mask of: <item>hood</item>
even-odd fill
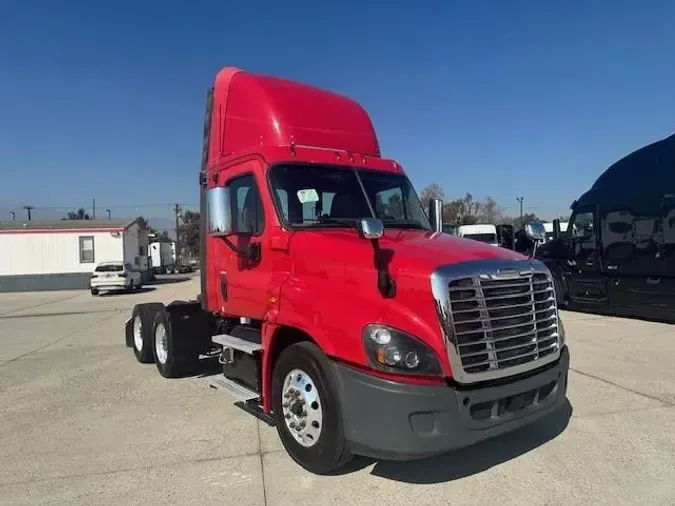
[[[393,274],[402,273],[427,276],[438,266],[478,260],[498,259],[513,260],[526,260],[526,257],[514,251],[468,239],[447,234],[418,230],[408,230],[386,229],[385,234],[379,241],[379,246]],[[321,263],[343,264],[347,266],[373,268],[374,251],[372,242],[358,236],[356,230],[328,230],[324,229],[299,231],[294,233],[290,242],[291,253],[306,255],[314,262]]]

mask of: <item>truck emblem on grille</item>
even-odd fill
[[[500,279],[511,279],[518,278],[522,275],[521,274],[517,269],[501,269],[496,272],[495,278]]]

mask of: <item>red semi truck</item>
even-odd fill
[[[524,426],[565,405],[569,356],[550,272],[541,262],[514,252],[442,233],[441,201],[433,201],[427,214],[400,164],[381,156],[377,138],[368,114],[360,105],[342,95],[277,78],[224,67],[207,95],[202,162],[199,180],[201,208],[201,293],[196,300],[136,305],[126,324],[126,342],[141,363],[154,363],[163,377],[178,377],[194,371],[203,356],[218,357],[223,373],[210,378],[210,384],[231,394],[240,406],[276,427],[286,450],[297,463],[315,474],[334,471],[355,455],[394,460],[414,459],[444,453]]]

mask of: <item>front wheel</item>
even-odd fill
[[[336,470],[352,459],[347,447],[339,406],[339,396],[333,380],[327,367],[327,358],[314,343],[302,342],[286,348],[280,355],[274,368],[272,380],[272,405],[278,433],[287,452],[303,468],[315,474],[326,474]]]

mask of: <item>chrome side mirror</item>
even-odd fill
[[[358,221],[358,231],[360,236],[366,239],[372,240],[381,238],[384,233],[384,227],[383,223],[380,219],[372,218],[365,218]]]
[[[443,222],[442,217],[443,201],[440,199],[431,199],[429,205],[429,220],[433,230],[436,232],[443,232]]]
[[[525,225],[524,229],[525,233],[529,239],[536,241],[541,241],[545,240],[546,232],[543,224],[539,222],[530,222]]]
[[[230,193],[228,187],[214,187],[206,189],[206,193],[208,217],[208,232],[214,236],[226,236],[232,234],[232,223]]]

